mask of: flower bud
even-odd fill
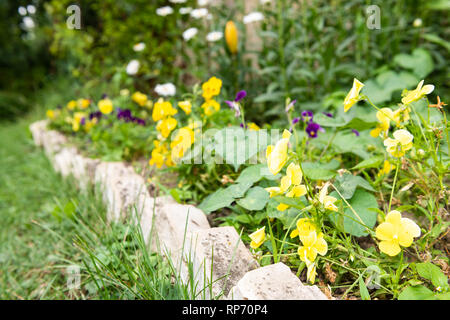
[[[238,32],[236,26],[233,21],[228,21],[225,28],[225,38],[228,48],[232,54],[236,54],[238,50]]]

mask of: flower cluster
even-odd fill
[[[216,112],[220,110],[220,104],[213,98],[219,95],[222,85],[222,80],[215,77],[211,77],[207,82],[203,83],[202,88],[202,95],[205,100],[201,107],[203,111],[206,116],[210,116]]]

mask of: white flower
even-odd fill
[[[198,29],[196,28],[190,28],[183,32],[183,37],[185,41],[189,41],[191,39],[198,33]]]
[[[176,87],[171,83],[167,83],[165,84],[160,84],[156,85],[155,89],[154,89],[157,94],[161,96],[174,96],[176,93]]]
[[[27,8],[28,13],[31,14],[35,14],[36,12],[36,7],[33,5],[28,5]]]
[[[223,38],[223,33],[218,31],[214,31],[207,34],[206,39],[206,40],[211,42],[215,42]]]
[[[198,19],[199,19],[208,15],[208,10],[205,8],[198,8],[200,9],[196,9],[192,10],[190,14],[193,18]]]
[[[191,7],[183,7],[179,9],[179,13],[183,15],[191,13],[192,9]]]
[[[21,6],[18,8],[18,12],[21,16],[25,16],[27,13],[27,11],[25,7]]]
[[[139,61],[134,59],[129,62],[126,68],[126,73],[129,75],[134,75],[138,73],[140,65],[140,63]]]
[[[35,27],[35,23],[34,23],[33,19],[27,16],[23,18],[23,24],[26,29],[33,29]]]
[[[176,4],[184,3],[188,0],[169,0],[169,2]]]
[[[422,25],[422,19],[418,18],[414,20],[413,25],[413,26],[417,28],[417,27],[421,27]]]
[[[133,46],[133,50],[136,52],[139,52],[144,50],[146,46],[145,43],[141,42],[139,43],[138,43]]]
[[[205,6],[209,4],[210,2],[210,0],[198,0],[197,2],[198,6]]]
[[[253,12],[243,17],[243,22],[244,24],[248,24],[254,22],[260,21],[264,19],[264,15],[262,13],[258,12]]]
[[[156,10],[157,15],[161,16],[165,16],[169,15],[173,13],[173,11],[172,7],[168,6],[163,6],[165,7],[161,7]]]

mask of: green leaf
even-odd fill
[[[306,162],[302,163],[302,168],[304,173],[307,178],[314,180],[329,180],[333,178],[336,174],[336,169],[340,166],[339,161],[333,160],[328,163],[324,164],[315,162]]]
[[[375,197],[371,193],[357,188],[352,198],[348,201],[349,203],[365,225],[369,228],[373,228],[376,222],[377,213],[374,209],[378,208],[378,204]],[[346,207],[344,202],[344,220],[343,224],[345,232],[358,237],[369,235],[365,226],[361,224],[360,220],[349,207]],[[341,214],[336,212],[331,212],[330,217],[334,224],[338,224]],[[342,199],[337,192],[332,192],[330,195],[338,199]]]
[[[447,288],[449,287],[448,282],[447,276],[442,272],[440,268],[435,265],[431,263],[427,262],[428,263],[416,263],[416,268],[419,275],[424,278],[431,281],[433,285],[437,288],[439,287],[442,289]]]
[[[257,165],[255,165],[248,167],[242,171],[240,175],[236,181],[236,183],[249,183],[253,184],[257,182],[263,178],[263,170],[268,166],[261,164]]]
[[[353,169],[360,169],[375,168],[380,167],[384,160],[384,157],[382,156],[375,156],[370,158],[369,158],[362,161],[352,168]]]
[[[263,188],[257,186],[250,189],[245,197],[237,201],[237,204],[248,210],[255,211],[264,209],[264,208],[269,200],[269,193]]]
[[[359,279],[359,283],[360,295],[362,300],[370,300],[370,295],[366,286],[361,276]]]
[[[420,285],[418,286],[412,286],[408,287],[401,292],[398,298],[400,300],[433,300],[434,298],[434,293],[429,289],[424,286]]]
[[[369,191],[376,192],[373,188],[366,180],[359,176],[355,176],[349,173],[344,173],[343,175],[336,178],[335,185],[341,194],[345,199],[349,199],[353,197],[354,194],[357,187],[361,187]]]
[[[253,184],[250,182],[243,182],[241,183],[236,183],[226,188],[225,190],[230,193],[230,195],[234,198],[240,198],[244,196],[244,195],[247,191]]]
[[[399,54],[394,57],[394,63],[406,69],[412,70],[415,75],[422,79],[432,72],[434,68],[434,64],[431,56],[429,52],[422,48],[418,48],[413,51],[411,55],[405,54]]]
[[[205,198],[199,206],[199,208],[207,214],[222,208],[230,206],[234,200],[234,198],[231,193],[230,190],[224,189],[219,189],[217,191]]]

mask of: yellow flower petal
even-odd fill
[[[379,244],[380,251],[390,256],[394,256],[398,254],[401,250],[399,245],[395,242],[385,241],[381,241]]]

